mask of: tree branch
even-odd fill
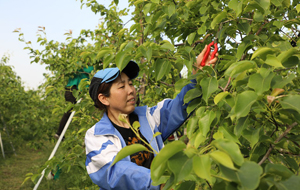
[[[212,34],[208,34],[201,40],[195,41],[191,46],[193,47],[200,43],[204,43],[204,41]],[[187,44],[185,43],[181,43],[179,44],[175,44],[173,45],[177,47],[178,46],[183,46]]]
[[[269,24],[269,21],[265,20],[264,24],[262,25],[256,33],[255,35],[259,35],[263,28],[268,22]]]
[[[260,165],[267,159],[268,159],[269,156],[271,152],[275,146],[274,144],[278,143],[278,142],[290,132],[292,128],[296,126],[299,123],[295,122],[289,126],[288,127],[274,142],[268,150],[266,154],[258,164]]]
[[[280,28],[280,31],[293,41],[296,43],[297,43],[293,38],[288,35],[282,30]]]

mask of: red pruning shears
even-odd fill
[[[202,62],[201,62],[200,66],[204,67],[205,65],[205,63],[211,51],[211,46],[214,46],[214,51],[212,52],[210,60],[214,59],[215,57],[215,55],[217,52],[218,51],[217,38],[215,38],[214,41],[213,41],[208,45],[207,50],[204,55]]]

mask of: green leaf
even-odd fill
[[[98,60],[105,56],[107,54],[112,53],[112,50],[107,48],[104,48],[100,50],[97,55],[96,58]]]
[[[199,128],[203,135],[203,136],[207,137],[206,136],[210,129],[210,127],[213,121],[216,117],[216,115],[214,111],[207,111],[204,116],[200,118],[198,122]]]
[[[221,171],[222,177],[224,176],[226,179],[226,181],[231,181],[238,182],[239,184],[239,180],[238,178],[236,169],[231,169],[222,165],[219,165],[219,167]]]
[[[140,127],[140,123],[137,121],[135,121],[132,125],[133,128],[137,131]]]
[[[124,51],[131,51],[131,50],[135,45],[136,44],[132,41],[129,41],[124,48]]]
[[[280,99],[280,102],[282,106],[282,108],[286,109],[290,109],[295,110],[299,113],[300,113],[300,95],[287,95],[289,96],[282,98],[284,99]]]
[[[263,22],[264,20],[264,16],[262,12],[258,11],[254,12],[254,14],[253,19],[257,22]]]
[[[156,136],[163,134],[160,132],[156,132],[153,136],[154,139]]]
[[[251,60],[252,60],[257,57],[261,57],[264,61],[265,60],[267,55],[269,54],[273,54],[275,51],[274,49],[267,47],[260,47],[262,48],[258,48],[252,55]]]
[[[282,63],[288,60],[288,58],[289,58],[293,55],[299,52],[298,51],[298,50],[294,48],[290,48],[290,49],[281,53],[277,56],[278,60],[282,62],[280,63]]]
[[[157,81],[161,79],[166,75],[170,73],[169,72],[171,69],[171,65],[168,60],[162,59],[157,59],[154,65],[155,71],[155,78]]]
[[[270,54],[268,55],[267,56],[267,57],[265,61],[265,63],[269,65],[274,67],[275,68],[282,68],[283,66],[282,64],[275,55]]]
[[[215,151],[214,151],[210,153],[209,154],[210,157],[216,162],[231,169],[235,170],[235,168],[232,161],[230,157],[227,153],[217,150]]]
[[[263,170],[261,167],[261,166],[254,162],[249,161],[245,161],[247,162],[244,162],[240,169],[238,170],[237,174],[241,182],[242,187],[246,189],[253,190],[257,188],[259,184],[260,180],[260,177],[263,172]]]
[[[239,3],[238,0],[231,0],[230,2],[229,0],[228,7],[234,10],[236,14],[236,16],[237,18],[240,14],[242,10],[242,3]]]
[[[200,88],[195,88],[190,90],[185,94],[184,98],[184,102],[185,104],[190,102],[192,100],[201,96],[202,94],[202,92]]]
[[[193,43],[196,33],[194,32],[195,33],[191,33],[188,37],[187,42],[191,45]]]
[[[271,3],[269,2],[272,0],[262,0],[258,1],[260,6],[266,11],[269,9]]]
[[[195,190],[196,184],[196,182],[194,181],[185,181],[181,183],[176,187],[176,189],[174,190]]]
[[[299,65],[300,61],[299,62],[299,57],[297,56],[292,56],[290,57],[282,63],[283,66],[287,68],[293,67]]]
[[[241,119],[240,117],[237,121],[237,123],[234,129],[234,134],[238,137],[240,137],[242,133],[242,132],[249,124],[249,117],[242,117]]]
[[[119,2],[119,0],[114,0],[114,2],[117,6]]]
[[[271,83],[271,85],[273,89],[277,88],[281,88],[285,87],[288,83],[292,82],[292,80],[296,77],[295,74],[291,73],[293,74],[288,75],[288,76],[283,78],[282,76],[278,75],[277,74],[274,78],[273,76],[273,79]]]
[[[203,26],[202,24],[200,28],[198,28],[197,33],[200,35],[205,34],[207,30],[207,28],[203,23]]]
[[[226,139],[230,140],[238,144],[240,144],[240,143],[237,136],[230,131],[232,130],[230,130],[226,127],[225,127],[221,126],[223,127],[219,127],[218,132],[221,132],[225,138]]]
[[[255,90],[255,92],[259,95],[260,95],[264,92],[269,90],[270,88],[271,82],[275,74],[274,73],[270,73],[267,77],[264,78],[260,73],[254,73],[256,74],[252,74],[249,79],[248,86],[249,87]]]
[[[143,151],[148,151],[146,147],[140,144],[134,144],[126,146],[119,151],[115,157],[115,158],[112,164],[110,165],[112,166],[119,161],[126,157],[138,152]]]
[[[169,170],[173,173],[175,178],[174,181],[176,183],[181,181],[190,174],[193,169],[193,160],[187,157],[183,152],[179,152],[173,156],[168,160],[168,164]]]
[[[214,103],[217,104],[230,93],[226,91],[227,92],[222,92],[216,95],[214,99]]]
[[[260,129],[262,128],[251,128],[243,130],[242,135],[245,139],[249,141],[250,143],[251,148],[253,148],[259,140],[260,134],[259,136],[260,132]]]
[[[214,30],[215,26],[219,26],[219,23],[224,19],[227,17],[227,12],[225,11],[220,12],[217,16],[215,16],[212,22],[211,23],[211,28],[213,28]]]
[[[208,99],[211,95],[213,93],[218,90],[218,82],[216,78],[214,77],[209,77],[202,79],[200,83],[201,87],[202,87],[202,91],[203,95],[202,98],[206,101],[204,102],[208,103]]]
[[[188,115],[196,109],[201,102],[201,99],[199,98],[197,99],[195,99],[190,102],[187,108],[187,110],[186,110]]]
[[[152,4],[153,3],[148,3],[143,7],[143,11],[144,15],[146,15],[150,12]]]
[[[258,97],[256,93],[252,91],[245,91],[238,95],[237,94],[236,102],[234,108],[234,113],[236,116],[238,118],[247,116],[250,111],[252,105],[256,102],[257,98]]]
[[[173,51],[175,50],[174,45],[169,42],[167,42],[163,43],[160,47],[161,49],[165,49]]]
[[[282,5],[282,1],[284,0],[272,0],[271,3],[275,5],[277,7],[281,7]]]
[[[213,145],[219,149],[220,150],[227,153],[230,156],[234,163],[240,166],[243,164],[244,160],[244,158],[242,154],[238,145],[234,142],[230,140],[224,139],[220,139],[213,141],[212,145]]]
[[[297,14],[298,13],[300,12],[300,4],[296,5]]]
[[[211,183],[212,179],[210,169],[211,171],[211,164],[210,157],[207,155],[203,155],[199,156],[194,156],[193,159],[193,170],[197,176],[201,178],[206,180]]]
[[[170,177],[167,182],[166,181],[164,188],[163,186],[163,190],[169,190],[175,182],[175,177],[173,173],[172,173]]]
[[[300,176],[296,176],[294,175],[292,176],[288,179],[285,181],[281,182],[281,184],[286,188],[284,189],[291,190],[299,189],[300,185]]]
[[[291,172],[288,168],[283,165],[279,164],[275,164],[269,163],[265,166],[265,173],[268,174],[280,176],[283,180],[285,180],[289,178],[294,175],[293,172]]]
[[[195,129],[198,129],[198,118],[194,117],[190,118],[192,119],[189,119],[187,126],[187,135],[189,139],[192,138],[193,133],[197,130]]]
[[[165,163],[160,163],[162,164],[158,165],[158,167],[154,168],[151,169],[151,177],[153,185],[157,185],[161,184],[158,182],[162,179],[160,178],[164,176],[161,176],[164,174],[168,167],[167,164],[167,162],[163,162]]]
[[[255,146],[254,149],[251,150],[250,156],[249,160],[251,161],[258,162],[261,157],[266,154],[267,150],[265,146],[263,144],[259,144]]]
[[[152,48],[151,47],[147,47],[146,56],[144,57],[146,57],[148,61],[150,61],[152,57]]]
[[[255,67],[255,62],[246,60],[242,61],[236,62],[232,64],[231,64],[229,68],[225,71],[224,75],[233,77],[233,76],[243,72],[254,67]]]
[[[185,148],[186,148],[186,144],[184,142],[180,141],[174,141],[170,143],[169,143],[164,146],[153,160],[151,166],[151,171],[156,169],[157,168],[162,164],[169,160],[172,156],[181,151]],[[151,174],[151,179],[153,176],[151,172]]]
[[[206,139],[205,135],[204,137],[203,134],[200,132],[199,131],[195,137],[194,142],[194,147],[199,147],[201,143],[203,143]]]
[[[151,0],[151,2],[158,4],[159,4],[160,0]]]
[[[240,31],[244,31],[246,33],[244,34],[249,34],[249,33],[251,29],[250,24],[247,22],[243,23],[238,23],[238,28]]]
[[[244,54],[244,52],[246,49],[250,44],[243,42],[238,46],[238,47],[236,55],[237,60],[240,60],[242,55]]]
[[[168,7],[168,16],[171,17],[175,12],[175,6],[172,2]]]
[[[244,10],[244,13],[250,12],[254,11],[252,12],[256,12],[256,10],[257,10],[264,14],[265,11],[258,2],[254,1],[251,1],[246,7]]]
[[[131,56],[129,55],[125,52],[119,52],[116,56],[116,64],[118,68],[122,71],[124,69],[131,59]]]

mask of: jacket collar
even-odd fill
[[[106,113],[104,113],[103,116],[100,121],[96,123],[95,128],[94,136],[95,135],[118,135],[118,133],[117,129],[115,129],[111,122]],[[142,116],[146,116],[146,115],[145,111],[141,111],[146,109],[145,105],[144,107],[136,107],[134,111],[134,113],[138,115],[139,117]]]
[[[103,116],[100,121],[96,123],[95,128],[94,135],[107,135],[116,134],[116,130],[113,126],[106,113],[104,113]]]

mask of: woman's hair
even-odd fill
[[[97,92],[97,95],[102,94],[106,97],[109,97],[110,95],[110,90],[113,83],[113,80],[112,82],[106,83],[105,82],[99,85]],[[99,110],[104,111],[102,110],[106,111],[106,107],[103,103],[99,101],[98,96],[95,103],[96,106]]]

